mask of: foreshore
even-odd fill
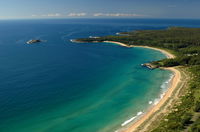
[[[180,83],[181,75],[180,71],[174,68],[166,68],[164,69],[169,70],[173,72],[174,74],[173,78],[170,83],[170,86],[161,100],[148,111],[138,120],[129,127],[122,132],[133,132],[141,125],[159,110],[161,110],[161,109],[164,105],[168,99],[169,98],[171,97],[174,91],[177,88],[179,81]]]
[[[120,42],[112,41],[103,41],[106,43],[111,43],[116,44],[121,46],[130,48],[133,47],[138,47],[147,48],[159,51],[166,55],[168,59],[169,58],[174,58],[176,57],[172,54],[162,49],[157,48],[148,46],[138,46],[136,45],[130,46],[126,44]]]
[[[164,68],[165,70],[169,70],[173,72],[174,74],[174,75],[170,83],[170,85],[168,89],[165,93],[164,95],[157,104],[153,106],[145,113],[135,122],[131,125],[129,127],[125,128],[119,132],[133,132],[137,130],[143,123],[153,116],[156,120],[156,114],[154,114],[158,111],[162,111],[162,107],[167,103],[168,99],[172,97],[173,99],[173,94],[176,88],[177,90],[178,86],[178,85],[181,81],[181,74],[179,70],[173,67],[169,67],[171,68]],[[146,46],[128,46],[125,44],[119,42],[111,41],[103,41],[107,43],[112,43],[127,47],[138,47],[149,48],[155,50],[157,50],[161,52],[167,56],[167,58],[174,58],[176,57],[172,54],[162,49]]]

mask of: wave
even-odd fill
[[[149,101],[149,104],[152,104],[153,102],[154,101]]]
[[[169,79],[162,84],[161,87],[162,89],[166,90],[168,88],[169,84],[173,78],[174,76],[174,74],[171,74]]]
[[[131,122],[139,116],[143,114],[144,113],[140,111],[140,112],[137,113],[137,115],[127,120],[123,123],[122,122],[121,126],[124,126]]]
[[[160,97],[153,100],[154,101],[150,100],[148,103],[148,104],[153,106],[158,104],[159,102],[164,96],[167,90],[168,89],[171,82],[174,76],[174,74],[171,74],[168,80],[167,80],[160,86],[161,90],[161,92]],[[123,122],[121,125],[123,128],[125,126],[136,119],[144,113],[141,111],[137,113],[137,115]],[[119,130],[114,131],[116,132],[120,132],[120,128]]]
[[[170,83],[174,76],[174,74],[171,74],[168,80],[164,82],[161,86],[161,93],[159,98],[157,98],[153,101],[153,105],[157,105],[162,98],[163,98],[166,93],[166,92],[169,87]]]

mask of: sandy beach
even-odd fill
[[[171,82],[170,86],[164,96],[159,102],[159,103],[154,106],[147,112],[137,121],[131,126],[122,132],[132,132],[136,130],[139,126],[147,120],[156,112],[161,109],[161,108],[165,103],[168,99],[168,98],[172,96],[172,94],[178,85],[178,84],[180,81],[181,75],[180,71],[174,68],[166,68],[164,69],[169,70],[173,72],[174,74],[174,76]]]
[[[148,46],[136,46],[138,45],[129,46],[123,43],[114,41],[103,41],[106,43],[111,43],[116,44],[121,46],[130,48],[133,47],[138,47],[147,48],[159,51],[166,55],[168,59],[169,58],[174,58],[176,57],[172,54],[166,51],[161,49]]]
[[[159,110],[161,110],[161,107],[165,105],[166,101],[168,101],[169,98],[172,97],[173,93],[178,86],[179,83],[181,79],[181,75],[180,71],[175,68],[171,67],[169,68],[164,68],[165,70],[169,70],[173,72],[174,74],[174,75],[170,83],[170,86],[163,97],[157,104],[153,106],[145,113],[135,122],[129,127],[124,129],[124,130],[120,131],[123,132],[132,132],[136,131],[139,126],[140,126],[153,115]],[[155,50],[157,50],[163,53],[169,58],[174,58],[176,57],[172,54],[164,50],[157,48],[146,46],[128,46],[125,44],[118,42],[110,41],[106,41],[104,42],[110,43],[114,43],[122,46],[129,47],[129,48],[132,47],[138,47],[149,48]]]
[[[103,41],[106,43],[111,43],[119,45],[125,47],[127,47],[130,48],[135,46],[129,46],[123,43],[114,41]]]

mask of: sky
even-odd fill
[[[114,18],[122,18],[120,17],[129,18],[187,18],[191,18],[200,19],[200,0],[0,0],[0,19],[27,19],[50,18]]]

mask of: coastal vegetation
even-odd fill
[[[77,39],[77,41],[84,42],[96,42],[111,41],[115,41],[119,42],[124,43],[128,46],[135,45],[155,47],[169,50],[174,53],[177,57],[174,59],[166,59],[159,61],[153,63],[159,66],[168,66],[189,65],[200,65],[200,29],[198,28],[188,28],[176,27],[172,27],[165,30],[145,30],[141,31],[125,32],[121,34],[125,34],[126,35],[112,36],[108,36],[96,38],[91,38]]]
[[[173,111],[171,112],[166,116],[165,116],[161,122],[152,132],[164,132],[164,131],[177,132],[186,131],[186,130],[189,132],[199,132],[200,130],[200,66],[196,65],[197,66],[192,66],[185,68],[191,75],[190,74],[191,77],[188,88],[187,89],[187,93],[183,96],[181,98],[178,104],[175,104],[174,108],[173,106]]]
[[[174,105],[172,111],[168,114],[160,121],[159,125],[155,126],[152,132],[179,132],[183,131],[196,132],[200,132],[200,28],[191,28],[175,27],[171,27],[165,30],[146,30],[140,31],[126,32],[120,33],[124,35],[113,36],[109,36],[94,38],[89,38],[77,39],[77,41],[82,42],[95,42],[114,41],[123,43],[129,46],[147,46],[154,47],[166,50],[176,55],[176,58],[165,59],[157,61],[149,62],[153,65],[157,67],[166,67],[181,66],[185,70],[186,70],[190,77],[190,81],[187,88],[186,93],[181,96],[179,103]]]

